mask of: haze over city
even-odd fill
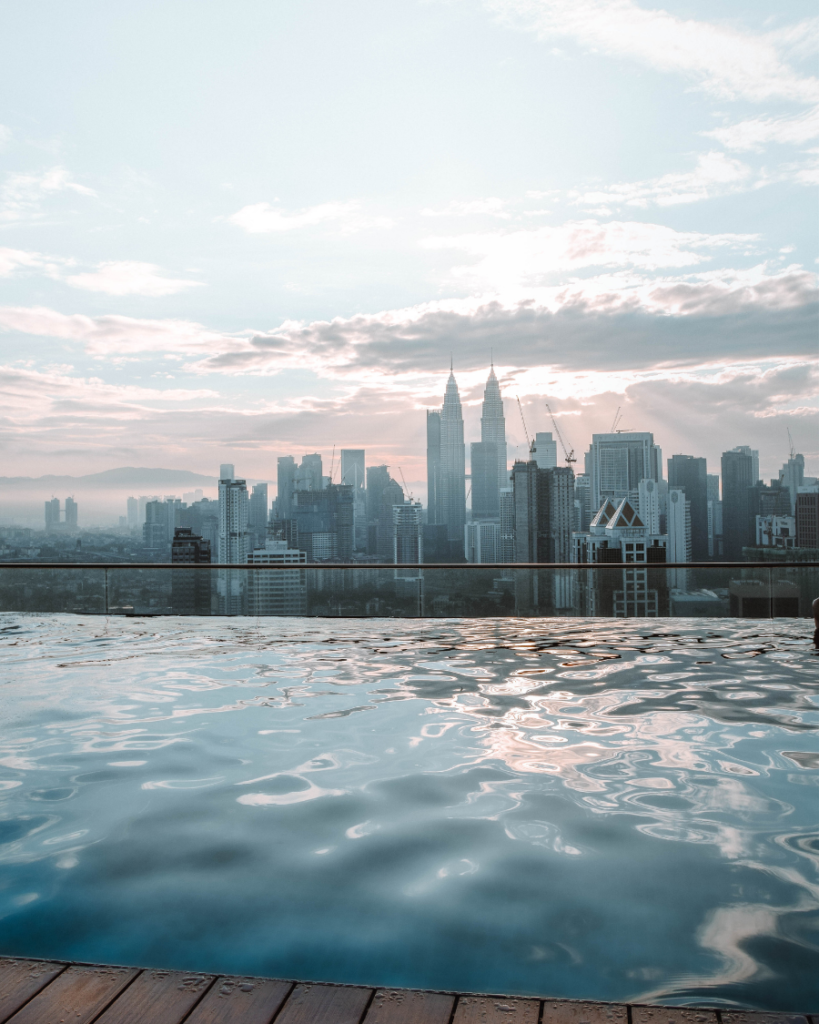
[[[491,357],[505,399],[510,461],[527,450],[513,399],[519,395],[531,431],[551,429],[543,403],[548,399],[570,444],[581,453],[622,407],[620,427],[654,433],[666,456],[682,451],[705,456],[716,471],[721,452],[740,444],[760,450],[760,477],[774,477],[788,454],[788,427],[810,473],[818,471],[814,182],[819,84],[811,72],[819,33],[812,6],[685,2],[663,4],[507,0],[339,4],[309,0],[298,5],[244,4],[229,13],[215,3],[24,5],[5,8],[0,121],[0,343],[3,347],[3,476],[82,475],[128,466],[189,470],[212,478],[227,460],[246,478],[274,481],[277,456],[365,446],[368,463],[400,467],[415,496],[425,500],[425,410],[440,406],[452,356],[463,402],[466,442],[479,439],[480,401]]]

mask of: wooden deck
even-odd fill
[[[0,1024],[184,1024],[333,1024],[819,1024],[819,1014],[805,1015],[697,1009],[511,997],[500,997],[307,983],[248,977],[217,976],[182,972],[0,958]]]

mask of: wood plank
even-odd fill
[[[627,1024],[628,1020],[627,1006],[620,1004],[605,1003],[582,1001],[545,1000],[543,1008],[542,1020],[543,1024]]]
[[[177,972],[144,970],[116,999],[98,1019],[97,1024],[138,1024],[149,1021],[153,1024],[181,1024],[189,1012],[200,1000],[214,980],[214,976]]]
[[[459,998],[453,1024],[538,1024],[540,1005],[539,1000],[521,999],[509,999],[498,997],[485,997],[465,996]]]
[[[295,988],[276,1021],[276,1024],[359,1024],[372,994],[373,989],[353,987],[312,984],[299,984]]]
[[[113,967],[92,967],[70,966],[10,1019],[10,1024],[59,1024],[70,1019],[71,1024],[88,1024],[139,974],[139,970]]]
[[[715,1011],[711,1010],[686,1009],[671,1007],[641,1006],[632,1006],[632,1024],[717,1024],[717,1016]]]
[[[365,1018],[365,1024],[449,1024],[455,1000],[453,995],[406,990],[378,989]]]
[[[807,1024],[808,1018],[802,1015],[785,1013],[748,1011],[721,1011],[721,1018],[724,1024]]]
[[[186,1020],[185,1024],[260,1024],[269,1024],[292,989],[292,983],[288,982],[250,977],[223,976],[218,978],[201,1001]]]
[[[67,964],[41,961],[28,961],[3,958],[0,962],[0,1022],[4,1022],[61,973],[66,969]]]

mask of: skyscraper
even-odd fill
[[[427,432],[427,521],[429,525],[439,525],[443,522],[440,518],[441,488],[441,413],[437,410],[427,410],[426,422]]]
[[[707,467],[705,458],[682,455],[675,455],[668,459],[668,489],[678,488],[683,490],[690,507],[691,531],[691,560],[696,562],[708,560],[708,520]],[[680,560],[669,556],[669,561]]]
[[[433,475],[434,467],[438,466],[438,480],[434,481],[435,499],[429,510],[434,515],[434,522],[446,525],[449,540],[463,544],[466,514],[465,459],[464,432],[461,405],[457,386],[452,368],[446,387],[444,402],[437,424],[433,414],[428,414],[428,478]],[[440,427],[439,442],[435,447],[435,436],[438,423]]]
[[[636,508],[639,503],[639,481],[649,479],[658,482],[663,479],[661,450],[654,442],[653,434],[649,432],[622,431],[613,433],[594,434],[587,461],[587,470],[591,474],[592,508],[597,510],[608,498],[616,505],[624,498],[628,498],[632,507]]]
[[[59,498],[53,498],[45,503],[45,528],[46,532],[50,532],[54,530],[58,530],[60,526],[60,503]]]
[[[219,535],[218,557],[219,563],[246,564],[250,549],[248,529],[249,505],[246,481],[235,479],[232,475],[220,478],[218,486]],[[245,610],[246,578],[244,572],[221,571],[217,582],[219,614],[242,614]],[[223,470],[233,467],[222,467]]]
[[[481,419],[481,442],[485,444],[492,444],[497,446],[497,491],[509,485],[507,466],[507,452],[505,432],[505,422],[503,402],[498,381],[492,364],[485,387]]]
[[[393,554],[392,561],[396,564],[421,564],[423,560],[422,507],[419,502],[407,501],[402,504],[392,506],[393,532]]]
[[[740,446],[722,454],[721,464],[722,488],[723,552],[726,561],[741,561],[743,547],[753,545],[755,538],[755,510],[752,504],[754,495],[751,489],[756,482],[758,474],[758,453],[754,452],[747,446]]]
[[[353,487],[354,491],[365,487],[365,449],[341,449],[341,484]]]
[[[550,432],[537,432],[531,449],[530,456],[537,464],[539,468],[543,469],[554,468],[557,466],[557,444]]]
[[[500,488],[498,484],[499,450],[498,444],[493,442],[478,442],[471,444],[471,504],[473,518],[478,519],[498,518],[499,512]]]
[[[296,465],[293,456],[280,456],[277,461],[277,485],[276,516],[280,519],[288,519],[292,518],[293,495],[295,488]]]
[[[249,502],[249,517],[248,524],[250,535],[250,549],[264,546],[268,517],[268,483],[260,483],[253,486]]]

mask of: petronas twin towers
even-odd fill
[[[462,410],[457,384],[451,368],[441,411],[427,411],[428,524],[445,525],[449,542],[463,543],[466,518],[465,444]],[[497,378],[492,367],[485,388],[481,422],[481,442],[471,445],[472,505],[474,518],[493,518],[499,515],[500,490],[507,485],[507,457],[503,403]]]

